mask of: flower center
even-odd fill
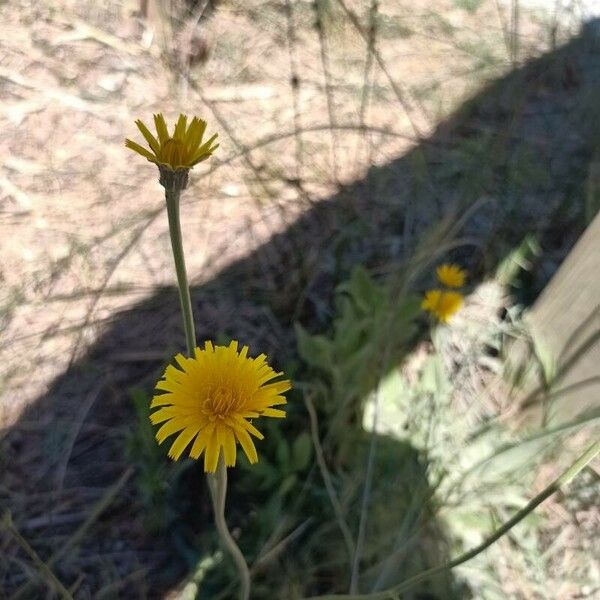
[[[207,416],[210,421],[214,421],[217,419],[223,419],[238,408],[240,403],[237,394],[234,394],[232,390],[218,388],[211,392],[204,400],[202,404],[202,410]]]
[[[174,167],[185,164],[186,152],[186,145],[179,139],[170,138],[162,145],[161,152],[161,159],[165,162]]]

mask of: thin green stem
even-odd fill
[[[401,594],[420,582],[428,579],[440,573],[454,568],[470,560],[487,549],[527,516],[538,506],[555,493],[560,490],[566,485],[586,466],[600,453],[600,442],[595,442],[588,449],[577,461],[558,478],[536,496],[522,509],[497,530],[487,539],[479,545],[443,565],[429,569],[417,575],[406,580],[398,585],[383,591],[369,594],[351,595],[341,595],[337,594],[317,596],[306,599],[309,600],[398,600]]]
[[[236,565],[240,580],[240,592],[239,596],[240,600],[249,600],[250,594],[250,573],[247,564],[243,555],[230,533],[225,518],[225,508],[227,488],[227,469],[225,465],[223,454],[221,453],[218,464],[217,471],[214,475],[208,475],[207,478],[211,495],[213,506],[216,527],[222,544],[232,557]]]
[[[325,460],[321,443],[319,437],[319,430],[317,416],[311,397],[306,393],[304,398],[310,420],[311,428],[311,435],[312,439],[318,466],[326,488],[327,493],[333,508],[335,516],[346,546],[350,563],[353,564],[356,550],[351,532],[345,520],[342,507],[339,500],[330,476]]]
[[[183,250],[181,227],[179,214],[180,194],[180,190],[172,186],[176,189],[165,188],[165,192],[171,242],[177,278],[186,341],[186,345],[188,356],[192,357],[196,346],[195,330],[191,300]]]

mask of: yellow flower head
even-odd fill
[[[452,291],[445,291],[438,289],[434,289],[426,292],[425,296],[421,304],[421,308],[433,314],[440,322],[447,323],[454,314],[459,310],[463,303],[463,295],[458,292]]]
[[[218,146],[213,144],[217,137],[216,133],[204,143],[202,143],[207,123],[201,119],[193,117],[188,127],[187,122],[187,115],[180,114],[172,136],[170,135],[163,115],[160,113],[153,116],[157,133],[156,138],[141,120],[137,120],[136,124],[150,147],[150,151],[130,139],[125,139],[125,145],[155,164],[165,167],[173,171],[183,169],[187,170],[199,163],[209,158]]]
[[[263,436],[248,420],[263,417],[285,418],[285,412],[272,406],[286,404],[286,399],[282,394],[292,388],[289,380],[271,381],[283,374],[274,371],[268,364],[264,353],[256,358],[247,357],[248,347],[244,346],[238,354],[238,342],[232,341],[229,346],[216,346],[206,341],[204,349],[196,348],[194,357],[188,358],[179,353],[175,358],[179,366],[169,365],[160,381],[156,384],[156,389],[166,392],[153,397],[151,408],[160,408],[151,414],[150,419],[153,424],[163,423],[155,435],[159,444],[174,433],[179,433],[170,448],[169,456],[176,461],[193,440],[189,455],[196,460],[204,453],[204,472],[215,472],[222,448],[226,466],[234,466],[236,462],[236,443],[240,443],[251,464],[259,460],[250,434],[262,440]]]
[[[451,264],[442,264],[436,270],[437,278],[442,284],[452,288],[458,288],[463,286],[466,280],[467,272],[457,265]]]

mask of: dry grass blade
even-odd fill
[[[5,512],[0,523],[4,529],[8,531],[18,544],[32,560],[40,576],[45,579],[48,586],[52,589],[64,600],[72,600],[72,595],[63,585],[52,571],[50,561],[44,562],[35,551],[23,537],[16,528],[13,523],[9,512]]]
[[[45,565],[50,569],[65,556],[81,541],[90,528],[110,505],[124,487],[135,471],[129,467],[114,484],[108,488],[103,496],[92,509],[86,519],[61,547],[46,561]],[[16,600],[25,598],[31,589],[31,583],[25,584],[11,596],[11,600]]]
[[[354,540],[344,517],[343,510],[332,482],[325,460],[319,437],[319,432],[317,416],[310,394],[306,392],[304,399],[310,419],[311,429],[311,435],[315,451],[317,461],[327,492],[329,498],[335,514],[337,522],[344,540],[350,561],[354,561],[355,549]]]

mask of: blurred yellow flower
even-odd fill
[[[251,464],[257,462],[258,456],[250,434],[259,439],[264,437],[248,420],[263,417],[285,418],[285,412],[272,406],[286,404],[286,399],[282,394],[291,388],[290,380],[271,381],[283,374],[273,370],[266,361],[266,356],[262,354],[256,358],[249,358],[247,345],[238,354],[238,341],[232,341],[229,346],[215,346],[207,340],[204,349],[196,348],[194,357],[188,358],[179,353],[175,358],[179,366],[169,365],[155,388],[166,393],[154,396],[150,408],[160,408],[151,414],[150,419],[154,425],[163,423],[155,435],[159,444],[174,433],[180,433],[169,449],[169,456],[176,461],[193,440],[189,455],[197,460],[204,451],[204,472],[215,472],[222,449],[226,466],[234,466],[236,462],[236,443],[240,443]]]
[[[443,264],[436,268],[436,274],[438,279],[442,284],[452,288],[458,288],[463,286],[466,280],[467,272],[455,264]]]
[[[433,314],[440,322],[447,323],[454,314],[459,310],[463,303],[463,295],[458,292],[452,291],[445,291],[438,289],[434,289],[426,292],[425,296],[421,304],[421,308]]]
[[[181,114],[177,122],[172,136],[170,136],[163,114],[159,113],[153,116],[157,133],[156,138],[141,120],[137,120],[136,124],[150,147],[150,150],[129,139],[125,139],[125,145],[155,164],[165,167],[171,170],[190,169],[197,164],[209,158],[218,146],[213,144],[217,137],[217,133],[202,144],[207,122],[194,116],[188,127],[187,122],[188,116]]]

